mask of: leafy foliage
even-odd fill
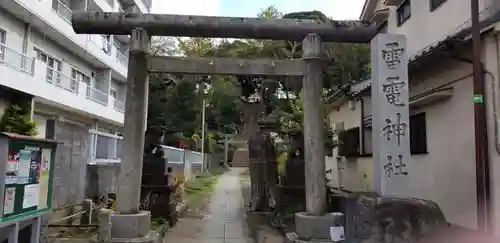
[[[30,109],[27,105],[23,105],[11,104],[5,111],[0,121],[0,131],[18,134],[20,135],[33,136],[37,135],[36,123],[30,120]]]
[[[150,145],[159,142],[160,137],[164,134],[164,142],[173,145],[177,145],[179,140],[183,140],[192,147],[198,148],[200,143],[192,138],[201,134],[201,127],[202,101],[206,99],[206,124],[208,133],[205,144],[210,147],[207,151],[212,151],[212,147],[217,146],[218,137],[222,133],[235,133],[241,130],[242,124],[242,113],[244,108],[242,97],[248,97],[253,92],[258,91],[262,94],[268,110],[267,114],[274,119],[279,120],[284,130],[302,128],[303,116],[302,104],[300,97],[302,81],[288,77],[267,78],[263,77],[244,77],[250,82],[242,82],[242,77],[178,75],[155,74],[150,77],[150,98],[148,117],[148,129],[151,135]],[[215,40],[207,38],[179,38],[175,39],[161,38],[155,40],[153,44],[153,52],[158,55],[181,55],[189,57],[223,57],[256,58],[291,59],[302,58],[301,42],[294,42],[263,40]],[[361,44],[325,43],[325,50],[328,64],[325,70],[324,86],[324,95],[327,96],[337,90],[339,86],[353,80],[363,80],[369,76],[369,46]],[[256,16],[260,18],[271,19],[285,18],[290,19],[310,19],[323,22],[331,20],[319,11],[301,12],[284,14],[275,7],[271,6],[264,9]],[[325,124],[327,131],[331,130],[325,117]]]

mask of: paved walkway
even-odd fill
[[[274,233],[268,232],[265,229],[259,230],[255,239],[250,238],[249,226],[246,219],[245,209],[241,187],[240,174],[246,169],[238,168],[233,168],[231,171],[224,174],[220,177],[209,205],[204,213],[196,215],[190,215],[180,220],[176,226],[171,231],[167,232],[165,242],[180,243],[279,243],[283,243],[281,237]]]

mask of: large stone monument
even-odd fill
[[[409,192],[409,175],[411,172],[410,153],[409,94],[408,71],[408,56],[406,48],[406,37],[402,35],[384,34],[379,34],[371,41],[372,83],[372,100],[373,154],[374,164],[373,169],[374,187],[376,192],[383,196],[410,197]]]

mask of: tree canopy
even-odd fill
[[[176,146],[177,140],[196,140],[200,137],[201,127],[202,101],[206,100],[206,124],[210,137],[217,139],[223,133],[236,133],[242,130],[242,114],[244,106],[245,86],[238,77],[226,76],[202,76],[155,74],[150,77],[150,85],[147,142],[150,148],[152,144],[163,142]],[[153,40],[153,49],[156,55],[181,55],[189,57],[224,57],[257,58],[292,59],[301,57],[301,42],[295,42],[260,40],[236,40],[197,38],[159,38]],[[265,99],[269,117],[278,120],[283,129],[302,128],[302,112],[300,94],[302,87],[301,80],[288,77],[271,78],[265,77],[251,77],[253,88],[257,87]],[[327,43],[325,49],[328,64],[325,70],[324,86],[324,95],[328,96],[338,89],[340,85],[356,80],[363,80],[369,76],[369,46],[361,44]],[[324,14],[318,11],[283,14],[274,5],[264,9],[256,15],[260,18],[273,19],[281,18],[314,19],[320,21],[329,20]],[[191,141],[191,147],[197,148],[195,141]],[[161,135],[165,135],[164,141],[160,141]]]

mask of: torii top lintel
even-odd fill
[[[217,38],[265,39],[282,40],[300,40],[309,34],[318,34],[324,42],[369,43],[377,33],[377,29],[374,24],[362,21],[332,21],[325,23],[313,20],[285,19],[268,20],[255,18],[196,16],[184,15],[150,14],[107,12],[75,12],[72,16],[72,24],[76,34],[96,34],[129,35],[134,28],[143,28],[152,36],[208,37]]]

